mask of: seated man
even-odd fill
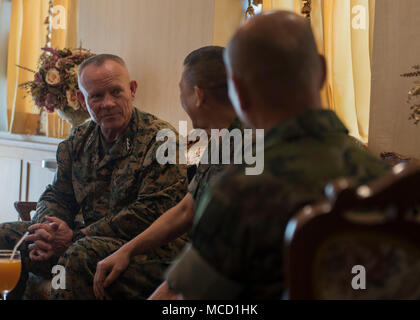
[[[188,299],[229,299],[238,298],[271,299],[281,298],[284,288],[282,248],[285,228],[290,217],[305,205],[323,198],[325,184],[339,177],[349,177],[360,183],[364,183],[385,173],[388,169],[385,163],[357,145],[333,111],[322,109],[320,95],[326,74],[324,58],[318,55],[310,25],[307,20],[291,12],[275,11],[253,17],[240,27],[231,40],[225,53],[225,60],[228,72],[230,96],[236,111],[241,120],[255,128],[265,129],[264,154],[264,172],[258,176],[245,176],[243,168],[233,168],[225,171],[222,177],[207,189],[198,208],[192,234],[192,243],[168,272],[167,279],[155,292],[150,299],[168,299],[182,297]]]
[[[226,71],[223,61],[223,47],[209,46],[192,51],[184,60],[184,67],[180,83],[180,99],[183,107],[191,118],[194,128],[203,128],[210,137],[210,129],[223,129],[228,128],[229,132],[235,128],[242,129],[228,96]],[[94,283],[95,295],[101,299],[105,298],[105,288],[109,287],[123,272],[131,272],[135,267],[130,259],[133,257],[138,256],[163,245],[187,232],[192,224],[195,210],[201,198],[203,191],[212,179],[228,165],[220,164],[207,164],[199,163],[196,173],[188,188],[188,193],[178,204],[166,212],[149,227],[110,256],[99,262],[95,276]],[[211,144],[210,143],[206,151],[210,163]],[[234,151],[231,139],[230,154],[232,158]]]
[[[172,126],[150,114],[138,111],[133,105],[137,86],[136,81],[130,81],[130,76],[123,60],[115,55],[102,54],[84,60],[79,69],[79,100],[91,115],[92,121],[78,127],[74,134],[59,144],[57,152],[58,169],[53,183],[48,186],[38,201],[36,213],[30,224],[17,222],[0,225],[0,248],[12,248],[27,229],[33,233],[26,238],[28,245],[21,245],[23,265],[19,294],[24,286],[28,271],[39,272],[51,277],[51,266],[57,264],[65,267],[66,277],[65,290],[60,287],[51,289],[51,299],[94,299],[93,278],[97,263],[145,229],[164,212],[180,201],[186,192],[186,166],[157,163],[156,152],[162,142],[155,141],[159,130],[168,128],[176,132]],[[138,273],[126,275],[126,279],[110,295],[143,298],[148,296],[161,279],[162,272],[185,242],[179,239],[142,257],[137,263]],[[75,217],[80,211],[83,215],[84,226],[75,231]],[[131,285],[135,285],[137,290],[133,292]]]

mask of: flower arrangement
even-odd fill
[[[420,96],[420,83],[419,79],[414,81],[414,85],[408,92],[408,98],[406,102],[410,105],[411,113],[409,119],[410,120],[414,120],[414,123],[417,124],[420,122],[420,104],[418,100],[417,101],[419,94]],[[401,74],[402,77],[420,77],[420,65],[416,65],[412,67],[412,68],[416,71],[407,73]]]
[[[81,106],[77,98],[78,83],[77,79],[78,69],[79,65],[86,59],[94,55],[89,51],[80,48],[73,50],[67,48],[60,50],[46,47],[41,49],[44,51],[39,60],[38,67],[38,71],[34,71],[27,68],[21,67],[27,70],[34,72],[34,80],[23,83],[20,87],[26,89],[27,92],[31,94],[35,104],[40,108],[44,107],[49,112],[54,112],[54,110],[59,110],[65,113],[86,113],[88,118],[88,113]]]

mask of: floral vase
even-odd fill
[[[71,125],[71,129],[70,134],[73,134],[76,128],[80,125],[87,121],[90,117],[89,113],[83,109],[81,108],[80,108],[76,110],[70,107],[65,107],[63,111],[63,109],[56,109],[58,114],[61,118],[65,120]]]

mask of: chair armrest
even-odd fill
[[[381,152],[380,157],[391,166],[394,166],[400,163],[405,163],[412,162],[410,157],[407,157],[397,153],[393,152]]]
[[[37,202],[30,202],[20,201],[16,201],[14,204],[14,206],[18,213],[22,221],[31,221],[31,219],[30,212],[36,209]]]

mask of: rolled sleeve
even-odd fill
[[[188,191],[194,198],[197,189],[198,187],[197,174],[195,174],[193,178],[189,184],[188,187]]]
[[[186,300],[201,300],[236,299],[242,290],[243,286],[239,283],[229,279],[217,271],[209,264],[205,261],[193,246],[188,245],[178,259],[166,273],[166,278],[171,289],[183,295]]]

